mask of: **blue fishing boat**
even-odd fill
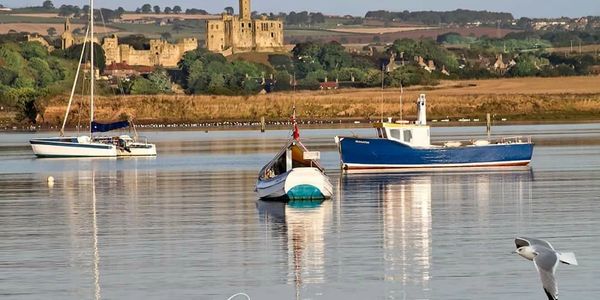
[[[425,95],[421,95],[417,101],[418,119],[414,124],[403,122],[399,123],[383,122],[374,124],[377,134],[376,138],[344,137],[336,136],[336,142],[340,155],[341,165],[344,170],[427,169],[467,167],[506,167],[527,166],[531,161],[534,146],[530,137],[505,137],[492,140],[449,141],[436,144],[431,144],[430,128],[426,123],[426,100]]]

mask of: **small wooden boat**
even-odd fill
[[[295,112],[293,119],[294,126],[293,137],[271,161],[261,169],[256,185],[256,191],[261,199],[315,200],[322,199],[328,199],[332,197],[333,188],[328,178],[324,173],[323,167],[319,164],[320,152],[311,152],[300,142],[299,135],[299,131],[295,119]]]

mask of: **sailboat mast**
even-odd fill
[[[92,136],[92,123],[94,120],[94,78],[95,74],[94,65],[94,11],[94,1],[90,0],[90,30],[91,34],[90,45],[90,99],[90,136]]]

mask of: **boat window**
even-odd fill
[[[383,136],[381,128],[376,128],[377,132],[377,136],[380,138],[383,138]]]
[[[412,138],[412,131],[410,130],[404,130],[403,134],[404,140],[404,142],[409,143],[411,142]]]
[[[391,138],[395,139],[400,140],[400,130],[396,129],[389,129]]]

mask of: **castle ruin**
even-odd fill
[[[158,39],[152,39],[149,41],[150,47],[146,50],[135,50],[132,46],[125,44],[119,44],[116,34],[111,36],[103,37],[101,45],[104,51],[106,64],[125,64],[134,66],[159,66],[169,68],[176,67],[183,56],[185,52],[195,50],[198,46],[198,42],[196,38],[185,38],[174,44]],[[64,32],[61,37],[62,39],[62,49],[66,49],[74,45],[83,43],[83,37],[74,37],[72,33],[70,20],[67,17],[64,27]]]
[[[146,50],[135,50],[132,46],[125,44],[119,44],[118,39],[116,35],[103,38],[102,47],[105,53],[106,64],[119,63],[125,63],[129,65],[148,66],[176,67],[183,56],[185,52],[195,50],[198,45],[197,38],[185,38],[174,44],[172,44],[164,40],[154,39],[150,40],[150,49]]]
[[[278,20],[269,20],[264,16],[259,19],[252,19],[250,0],[239,0],[239,15],[231,15],[223,13],[221,19],[215,20],[208,20],[206,24],[206,46],[209,51],[220,53],[227,55],[246,52],[276,52],[284,50],[283,22]]]

